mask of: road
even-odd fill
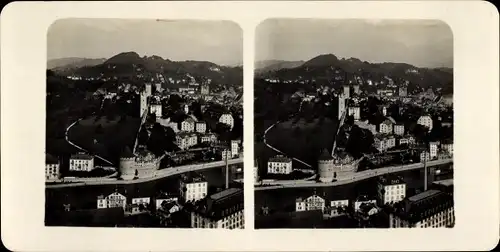
[[[97,178],[83,182],[72,183],[64,184],[46,185],[46,188],[60,188],[65,187],[88,186],[92,185],[127,184],[133,184],[147,182],[164,178],[188,172],[208,169],[221,167],[225,166],[225,161],[218,161],[214,162],[199,164],[194,164],[176,167],[171,167],[156,171],[153,176],[145,178],[141,178],[133,180],[120,180],[105,178]],[[229,165],[239,164],[243,164],[243,157],[239,157],[239,158],[227,160]],[[82,181],[82,179],[75,178],[77,179],[66,179],[66,181]]]
[[[74,122],[66,128],[65,135],[65,140],[71,145],[80,150],[84,152],[88,152],[88,151],[81,147],[70,141],[69,138],[68,134],[70,129],[77,123],[83,119],[84,118],[81,118]],[[97,158],[109,164],[109,165],[113,165],[113,163],[106,159],[98,155],[93,155]]]
[[[424,163],[417,163],[413,164],[398,166],[393,166],[359,172],[352,174],[352,176],[341,178],[343,179],[333,182],[323,183],[315,181],[300,181],[302,180],[294,181],[281,181],[269,182],[262,186],[256,186],[255,189],[256,191],[265,190],[269,190],[285,188],[294,188],[317,187],[331,187],[343,185],[359,181],[386,174],[410,170],[419,169],[424,167]],[[427,166],[429,167],[451,163],[453,163],[453,159],[442,159],[440,160],[428,161]]]

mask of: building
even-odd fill
[[[429,190],[405,199],[394,206],[394,210],[389,215],[389,228],[406,228],[410,227],[423,228],[453,227],[455,223],[453,195],[437,190]]]
[[[377,150],[381,152],[383,152],[390,148],[395,147],[396,144],[395,137],[391,135],[376,135],[374,138],[374,145]]]
[[[386,118],[379,126],[379,133],[384,134],[391,134],[393,131],[393,124],[391,120],[387,119]]]
[[[145,92],[147,97],[150,97],[152,94],[152,85],[150,83],[146,83],[145,86]]]
[[[180,132],[180,133],[176,135],[176,143],[178,147],[182,150],[188,149],[189,148],[197,144],[198,143],[198,139],[196,134],[191,132]]]
[[[453,142],[451,141],[443,141],[443,143],[441,143],[441,149],[447,153],[451,156],[453,156]]]
[[[184,104],[184,112],[185,114],[189,114],[189,105],[188,104]]]
[[[156,197],[155,202],[155,208],[157,209],[161,208],[163,204],[166,204],[174,202],[177,203],[179,199],[180,198],[176,195],[174,195],[165,193]]]
[[[319,196],[315,194],[305,199],[299,198],[296,201],[296,212],[303,211],[324,210],[325,208],[325,199],[324,199]]]
[[[345,102],[346,97],[342,94],[341,93],[338,97],[338,119],[342,119],[341,118],[344,113],[346,109],[346,100]]]
[[[55,180],[59,178],[60,176],[60,164],[58,159],[49,154],[46,154],[46,165],[45,170],[46,180]]]
[[[195,127],[196,132],[201,133],[205,133],[206,131],[206,123],[202,121],[198,121],[200,122],[196,122]]]
[[[219,122],[222,123],[223,123],[230,126],[231,131],[234,126],[234,119],[232,115],[228,113],[225,114],[222,114],[219,119]]]
[[[407,95],[407,88],[406,86],[403,86],[399,87],[399,96],[402,97],[406,97]]]
[[[181,131],[186,132],[194,132],[195,130],[195,120],[190,117],[188,117],[188,118],[181,122]]]
[[[209,95],[210,93],[209,89],[209,85],[207,84],[203,84],[201,85],[201,89],[200,91],[201,95]]]
[[[216,137],[215,133],[206,133],[201,135],[200,136],[200,143],[206,143],[204,142],[213,143],[217,142],[217,135]]]
[[[421,151],[420,158],[420,162],[423,163],[423,162],[431,160],[430,155],[431,154],[427,151],[423,151],[422,153]]]
[[[152,153],[146,150],[142,149],[138,151],[135,156],[127,145],[122,153],[120,160],[119,167],[121,174],[121,179],[132,179],[142,177],[150,177],[154,176],[155,172],[159,169],[161,160],[164,157],[157,157]]]
[[[349,116],[353,116],[354,120],[360,120],[360,107],[355,106],[353,107],[349,107],[348,110],[348,114]]]
[[[423,116],[420,116],[418,120],[417,119],[417,124],[424,126],[428,128],[429,132],[432,130],[433,126],[433,121],[431,117],[427,115]]]
[[[377,193],[379,204],[383,205],[392,204],[403,200],[406,196],[406,184],[402,178],[403,177],[387,175],[389,176],[383,176],[379,177],[377,185]]]
[[[184,199],[187,203],[189,201],[192,202],[197,201],[206,197],[208,189],[208,184],[206,180],[200,174],[193,172],[186,174],[182,174],[180,180],[179,185],[179,189],[180,197]]]
[[[347,100],[350,96],[350,86],[346,85],[344,85],[343,88],[343,95]]]
[[[231,140],[231,154],[232,158],[240,156],[239,155],[239,145],[240,141],[236,140]]]
[[[161,118],[162,116],[162,105],[158,103],[152,103],[150,106],[150,110],[149,110],[151,114],[155,114],[156,118]]]
[[[160,83],[156,83],[155,86],[156,92],[162,92],[163,91],[162,84]]]
[[[394,134],[398,135],[403,136],[405,132],[404,127],[404,125],[402,124],[397,124],[395,125],[394,126]]]
[[[141,117],[146,113],[148,112],[148,96],[146,92],[144,91],[142,92],[140,92],[140,117]]]
[[[441,143],[438,142],[429,142],[429,149],[430,155],[430,159],[433,159],[437,157],[439,144]]]
[[[227,160],[232,159],[232,153],[229,149],[225,149],[221,152],[222,160],[226,160],[227,158]]]
[[[78,153],[78,154],[71,155],[70,160],[69,170],[72,171],[84,171],[88,172],[94,169],[94,157],[91,155],[86,154],[82,153]]]
[[[404,144],[409,145],[413,145],[415,144],[415,140],[413,136],[409,135],[408,135],[401,137],[399,140],[399,145],[403,145]]]
[[[151,198],[149,197],[140,197],[136,198],[132,198],[131,204],[132,202],[132,204],[143,205],[149,205],[151,202]]]
[[[282,155],[277,155],[277,156],[270,158],[267,163],[267,170],[268,174],[290,174],[292,171],[292,159],[286,157]]]
[[[366,196],[366,195],[362,195],[358,197],[354,203],[354,211],[356,212],[360,210],[360,206],[363,204],[365,204],[372,205],[372,204],[376,205],[376,199],[371,199]]]
[[[238,188],[230,188],[214,194],[196,203],[191,214],[191,228],[212,228],[235,229],[240,229],[244,228],[244,211],[243,190]]]
[[[97,197],[97,207],[98,209],[107,208],[115,208],[120,207],[124,209],[125,209],[127,200],[127,198],[123,195],[115,191],[115,192],[105,197],[101,195]]]
[[[358,94],[359,96],[360,92],[360,86],[358,85],[353,85],[353,92],[354,94]]]

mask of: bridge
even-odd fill
[[[71,183],[63,184],[46,185],[46,188],[52,188],[75,187],[79,186],[102,185],[108,185],[131,184],[136,184],[141,183],[148,182],[176,175],[189,172],[202,170],[222,167],[226,165],[226,161],[216,161],[214,162],[205,163],[199,164],[193,164],[175,167],[171,167],[155,171],[150,177],[146,177],[140,178],[133,180],[119,180],[112,178],[87,178],[83,179],[79,178],[69,179],[65,179],[65,182],[69,182]],[[243,156],[238,158],[227,160],[228,165],[243,164]]]
[[[344,177],[340,180],[332,182],[323,183],[315,181],[305,181],[301,180],[293,181],[275,181],[271,182],[261,183],[261,186],[257,186],[254,188],[256,191],[289,188],[299,188],[322,187],[333,187],[352,183],[387,174],[411,170],[419,169],[424,168],[424,163],[415,163],[413,164],[387,167],[370,170],[354,173],[350,176]],[[427,162],[427,167],[438,166],[438,165],[449,164],[453,163],[453,159],[445,159],[430,161]]]

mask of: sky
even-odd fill
[[[243,56],[243,36],[240,27],[235,23],[227,21],[160,20],[94,19],[61,19],[52,24],[48,31],[47,56],[49,60],[68,57],[97,58],[109,58],[121,52],[135,51],[141,56],[150,56],[155,55],[175,61],[192,60],[209,61],[217,64],[226,65],[241,64]]]
[[[451,30],[444,22],[429,20],[388,20],[306,19],[268,19],[258,25],[256,32],[256,61],[269,60],[308,60],[318,55],[331,53],[340,58],[355,58],[373,63],[388,62],[413,64],[418,67],[453,67],[453,35]]]

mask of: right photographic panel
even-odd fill
[[[268,19],[259,24],[256,31],[254,94],[255,167],[254,172],[255,196],[255,228],[424,228],[453,227],[455,223],[453,187],[453,34],[447,24],[438,20],[370,20],[348,19]]]

